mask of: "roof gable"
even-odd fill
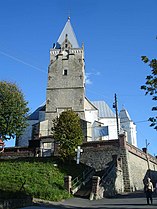
[[[94,106],[92,102],[88,99],[87,98],[86,96],[85,99],[85,110],[98,110],[96,106]]]

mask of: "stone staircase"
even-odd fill
[[[92,179],[90,179],[86,184],[81,186],[81,187],[74,195],[75,197],[79,197],[87,199],[89,199],[92,188]]]
[[[111,171],[115,164],[115,163],[116,162],[112,161],[107,165],[109,166],[105,169],[100,171],[94,172],[92,176],[90,174],[90,178],[87,179],[89,180],[85,182],[87,183],[83,183],[76,193],[73,195],[77,197],[85,198],[89,199],[92,191],[92,185],[93,187],[92,182],[93,184],[92,180],[93,176],[95,176],[100,177],[101,181],[100,180],[100,185],[102,188],[102,183],[104,183],[109,175],[111,174]]]
[[[86,184],[87,186],[95,173],[95,169],[91,167],[87,167],[89,168],[85,169],[81,175],[72,180],[72,185],[71,192],[72,194],[76,194],[80,189],[85,187]]]

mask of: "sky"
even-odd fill
[[[141,148],[146,146],[146,139],[149,144],[147,151],[153,155],[157,155],[157,132],[149,126],[148,118],[153,115],[151,108],[156,103],[152,101],[150,96],[145,96],[145,92],[139,88],[145,83],[145,78],[150,72],[150,68],[141,61],[141,56],[145,55],[152,59],[157,57],[157,11],[156,13],[157,4],[156,0],[84,0],[0,0],[0,80],[5,80],[15,82],[23,92],[28,103],[31,113],[46,100],[47,75],[49,62],[49,51],[52,46],[57,40],[67,20],[69,15],[71,19],[71,23],[80,46],[84,43],[85,49],[86,92],[87,98],[92,101],[103,100],[112,108],[115,93],[117,94],[118,106],[119,111],[124,107],[128,111],[131,118],[135,123],[137,127],[137,135],[138,147]],[[6,143],[7,146],[14,146],[14,140]]]

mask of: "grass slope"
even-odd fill
[[[57,159],[47,158],[29,158],[27,159],[5,160],[0,160],[0,191],[1,193],[0,198],[4,198],[5,195],[8,199],[10,195],[14,196],[23,192],[34,197],[54,201],[60,201],[58,200],[69,198],[70,196],[63,186],[64,184],[64,175],[71,175],[74,177],[78,176],[85,168],[83,165],[77,165],[73,162],[69,163],[63,163]]]

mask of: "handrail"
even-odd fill
[[[86,184],[88,182],[95,172],[95,169],[90,167],[89,167],[85,169],[81,175],[72,180],[72,186],[71,190],[72,194],[76,193],[81,187],[81,186]]]
[[[105,183],[108,177],[115,165],[115,160],[112,161],[112,162],[105,172],[101,178],[99,186],[100,185],[103,183]]]

